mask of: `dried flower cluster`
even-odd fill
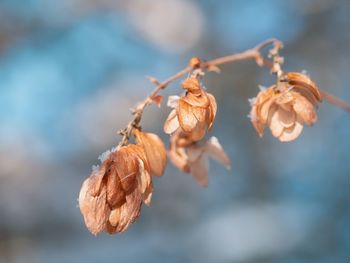
[[[102,232],[107,232],[111,234],[125,231],[138,218],[143,203],[150,205],[153,191],[152,176],[162,176],[165,170],[168,156],[171,161],[179,170],[192,175],[199,185],[206,187],[208,183],[208,161],[209,157],[217,161],[228,169],[232,163],[215,136],[206,140],[206,135],[211,129],[214,123],[217,111],[217,105],[215,97],[206,91],[201,81],[206,71],[220,72],[219,65],[245,59],[253,59],[261,66],[267,66],[276,77],[276,83],[268,88],[263,88],[256,97],[250,100],[251,104],[250,116],[252,123],[258,134],[262,137],[265,127],[269,127],[273,136],[284,142],[292,141],[300,135],[304,124],[313,125],[317,120],[316,108],[324,99],[350,112],[350,106],[343,101],[319,89],[317,85],[305,74],[293,72],[286,73],[282,72],[283,57],[279,56],[279,51],[282,47],[282,43],[274,38],[264,42],[249,50],[239,53],[209,61],[202,61],[196,57],[192,58],[187,67],[173,76],[161,83],[151,76],[149,80],[157,86],[152,93],[133,110],[134,117],[127,127],[119,132],[123,137],[119,145],[101,156],[101,165],[95,168],[89,178],[84,181],[79,196],[79,206],[86,225],[90,232],[96,235]],[[163,97],[157,94],[173,81],[187,74],[190,74],[182,83],[182,88],[186,91],[180,96],[169,96],[168,105],[172,109],[164,124],[164,132],[170,135],[170,145],[167,153],[163,142],[156,134],[142,132],[140,123],[143,111],[149,104],[161,104]],[[269,45],[273,45],[266,60],[262,55],[261,49]],[[135,143],[128,142],[133,136]]]
[[[217,108],[215,97],[211,94],[207,92],[202,88],[198,77],[192,76],[185,80],[182,84],[182,88],[186,90],[186,94],[180,97],[176,96],[170,97],[167,105],[173,109],[164,124],[164,131],[168,134],[172,134],[170,141],[170,146],[169,157],[172,162],[177,168],[186,173],[190,173],[201,186],[208,186],[208,160],[207,156],[210,156],[217,160],[227,167],[230,167],[230,160],[215,137],[202,144],[199,143],[203,138],[208,130],[212,127],[215,119]]]
[[[303,74],[294,72],[290,72],[281,77],[277,84],[260,91],[256,98],[251,101],[252,107],[250,115],[252,123],[258,133],[262,138],[266,125],[270,128],[272,135],[278,138],[280,141],[285,142],[291,141],[297,138],[303,130],[303,124],[312,125],[317,121],[316,107],[322,100],[319,89],[315,83],[307,76]]]
[[[110,233],[114,233],[123,232],[139,216],[142,202],[149,206],[152,195],[152,179],[151,175],[160,176],[163,174],[166,164],[166,151],[163,143],[157,135],[150,133],[144,133],[135,129],[137,144],[130,144],[111,151],[101,160],[102,164],[93,171],[91,176],[85,180],[82,186],[79,197],[79,205],[88,229],[95,235],[103,231]]]

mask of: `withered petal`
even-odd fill
[[[189,171],[189,168],[187,155],[185,149],[181,147],[181,148],[174,146],[175,147],[171,147],[170,151],[168,152],[168,156],[170,160],[173,164],[176,167],[180,170],[186,173],[190,172]]]
[[[179,99],[180,99],[180,97],[176,95],[173,95],[168,97],[167,106],[174,109],[177,107]]]
[[[210,101],[208,97],[206,92],[204,90],[200,90],[200,93],[196,94],[194,94],[190,92],[187,93],[182,99],[190,105],[195,107],[208,108],[210,103]]]
[[[132,154],[136,161],[137,161],[136,157],[141,159],[144,163],[144,167],[148,172],[152,171],[150,169],[149,162],[146,155],[145,149],[141,145],[129,144],[129,148],[130,154]]]
[[[180,99],[179,102],[177,109],[177,114],[179,123],[181,128],[186,132],[190,132],[194,129],[198,122],[198,118],[193,114],[193,107],[182,99]]]
[[[267,88],[260,88],[260,90],[257,96],[256,97],[256,104],[260,104],[264,103],[268,100],[275,95],[275,90],[274,92],[275,86],[276,85],[273,85]]]
[[[271,86],[270,87],[260,91],[256,97],[254,103],[254,104],[257,108],[256,113],[257,111],[257,115],[259,118],[263,118],[263,121],[266,122],[269,109],[269,108],[274,102],[274,101],[276,98],[274,89],[275,87],[275,85]],[[269,105],[265,105],[268,106],[263,110],[267,112],[261,113],[262,109],[262,106],[269,101]],[[263,117],[260,115],[264,115]]]
[[[305,123],[309,125],[313,125],[317,120],[317,115],[314,107],[312,103],[303,96],[298,93],[293,92],[293,95],[295,98],[294,102],[293,107],[295,111]]]
[[[142,195],[143,201],[148,205],[150,205],[152,193],[152,188],[153,190],[152,184],[152,180],[151,176],[147,170],[145,169],[143,161],[140,159],[138,159],[139,171],[139,176],[137,177],[138,183],[138,188],[140,192]]]
[[[304,74],[297,72],[290,72],[288,73],[287,74],[287,78],[289,85],[294,86],[294,89],[303,89],[308,92],[312,94],[317,101],[320,102],[322,101],[322,97],[319,89],[315,82],[310,79],[309,77]]]
[[[153,185],[151,181],[151,184],[149,184],[145,191],[143,195],[143,202],[148,206],[150,206],[152,198],[153,192]]]
[[[197,145],[198,144],[194,144],[186,148],[187,150],[187,160],[192,163],[197,161],[201,156],[204,152],[205,151],[205,147]]]
[[[251,109],[250,114],[250,118],[253,125],[253,126],[260,137],[262,137],[264,132],[265,127],[265,123],[261,122],[257,114],[257,106],[258,105],[254,104]]]
[[[260,121],[265,123],[267,122],[271,111],[273,111],[277,106],[275,103],[276,97],[271,97],[270,99],[263,103],[261,105],[258,109],[260,109],[260,111],[258,113],[258,117]]]
[[[192,131],[187,134],[187,137],[190,141],[195,142],[200,140],[203,139],[207,131],[207,126],[208,128],[207,122],[203,121],[204,122],[198,122],[197,124]]]
[[[191,163],[190,168],[190,172],[191,174],[199,185],[203,187],[207,187],[208,185],[208,158],[204,155],[201,156],[201,157],[197,159],[194,163]]]
[[[287,109],[283,107],[279,107],[278,111],[277,112],[279,121],[281,125],[285,128],[287,128],[293,126],[296,120],[296,114],[291,106],[290,105]]]
[[[180,129],[175,132],[175,133],[170,136],[170,143],[171,147],[186,147],[192,144],[193,144],[193,142],[190,137],[190,133],[186,133]]]
[[[216,137],[213,136],[206,142],[205,147],[205,151],[211,158],[225,166],[228,169],[232,168],[231,167],[231,161],[229,157],[226,153]]]
[[[131,143],[130,145],[124,146],[120,148],[115,156],[115,160],[117,173],[119,175],[120,181],[125,193],[127,194],[135,188],[136,184],[136,177],[138,173],[138,165],[136,159],[135,153],[131,147]]]
[[[142,199],[141,193],[138,191],[133,191],[133,192],[126,196],[126,203],[123,204],[120,208],[120,218],[118,226],[116,228],[116,232],[122,232],[126,230],[129,226],[131,224],[137,219],[140,214]]]
[[[150,166],[151,174],[157,176],[162,176],[166,167],[166,160],[167,162],[166,151],[165,146],[162,140],[156,134],[150,133],[145,133],[138,130],[135,130],[135,136],[138,144],[143,147]]]
[[[89,188],[90,194],[93,196],[95,196],[99,194],[101,189],[103,180],[112,162],[110,158],[109,158],[105,160],[98,169],[93,171],[90,177],[90,182],[91,186]]]
[[[108,219],[110,224],[111,224],[112,227],[117,227],[118,223],[119,223],[121,214],[121,210],[120,207],[116,207],[118,208],[113,209],[110,214]]]
[[[106,186],[107,194],[107,201],[110,207],[113,208],[119,206],[126,201],[125,198],[125,192],[122,186],[119,176],[115,167],[116,166],[112,166],[110,172],[107,177],[107,182]]]
[[[281,142],[288,142],[293,140],[297,138],[301,133],[303,129],[303,126],[299,120],[298,119],[295,123],[295,125],[289,128],[285,128],[281,135],[278,137]]]
[[[192,107],[192,112],[195,117],[196,118],[198,122],[207,122],[209,113],[208,109],[206,109],[199,107]]]
[[[90,189],[91,185],[90,182],[90,178],[87,178],[83,183],[79,195],[79,207],[84,219],[84,221],[87,227],[92,234],[96,235],[105,230],[106,226],[106,222],[108,218],[110,213],[110,209],[106,203],[106,190],[105,186],[102,186],[99,195],[95,196],[95,197],[90,194]]]
[[[171,111],[164,124],[164,132],[167,134],[171,134],[173,133],[180,127],[177,115],[176,109],[175,109]]]
[[[279,115],[278,112],[280,108],[278,107],[276,107],[278,108],[271,112],[268,122],[268,125],[270,129],[273,136],[278,137],[281,135],[284,129],[284,127],[281,123],[279,119]]]
[[[190,92],[195,92],[201,89],[199,80],[197,78],[193,78],[192,77],[185,79],[182,83],[182,87]]]
[[[276,104],[281,105],[289,103],[293,101],[293,97],[291,93],[287,90],[277,95],[276,96],[276,101],[275,99]]]
[[[157,95],[151,98],[152,103],[156,104],[159,108],[160,107],[163,100],[163,96],[161,95]]]
[[[217,105],[215,97],[212,94],[208,93],[207,94],[207,95],[210,101],[210,106],[209,111],[210,109],[209,120],[209,124],[208,129],[212,129],[211,128],[214,122],[216,116],[217,110]]]

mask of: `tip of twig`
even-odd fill
[[[188,66],[193,69],[201,68],[200,67],[202,62],[200,58],[198,57],[192,57],[189,61]]]
[[[219,74],[220,72],[221,74],[221,70],[218,66],[214,65],[209,65],[207,69],[209,72],[214,72]]]
[[[156,85],[160,85],[160,82],[154,77],[150,76],[146,76],[147,79],[152,83]]]

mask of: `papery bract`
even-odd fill
[[[231,162],[229,158],[218,141],[216,137],[211,137],[209,140],[202,144],[190,140],[180,129],[171,136],[171,147],[169,153],[169,157],[172,162],[177,168],[186,173],[190,173],[200,186],[206,187],[208,184],[208,156],[215,160],[222,164],[227,168],[230,168]]]
[[[150,170],[152,175],[158,176],[162,176],[164,172],[166,165],[166,150],[164,144],[160,138],[156,134],[150,133],[145,133],[135,129],[134,133],[137,141],[137,144],[144,148],[146,156],[150,166]]]

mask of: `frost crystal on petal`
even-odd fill
[[[300,72],[303,74],[309,77],[310,77],[310,75],[307,70],[304,69]]]
[[[101,154],[98,158],[101,162],[101,163],[107,159],[111,153],[115,152],[117,149],[116,147],[112,148],[111,150],[107,150]]]
[[[258,86],[260,91],[264,91],[268,88],[267,87],[260,85]]]
[[[97,172],[95,171],[99,170],[100,166],[98,165],[92,165],[92,172]]]
[[[248,101],[251,107],[252,106],[254,105],[256,101],[256,97],[252,97],[254,98],[249,98]]]
[[[175,95],[171,96],[168,97],[167,106],[171,108],[176,108],[179,100],[180,98],[179,96]]]

